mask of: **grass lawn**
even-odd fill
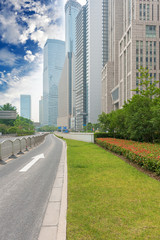
[[[125,240],[139,239],[150,240],[160,240],[160,183],[134,168],[119,158],[94,144],[81,142],[72,140],[66,140],[67,144],[68,160],[68,201],[67,224],[67,240]]]

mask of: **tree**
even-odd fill
[[[16,111],[16,107],[11,105],[10,103],[7,103],[2,106],[0,106],[0,111]],[[6,119],[1,120],[0,118],[0,124],[4,124],[8,126],[13,126],[14,125],[14,121],[16,120]]]
[[[16,111],[16,107],[11,105],[10,103],[7,103],[2,106],[0,106],[0,111]]]
[[[138,141],[143,141],[147,142],[149,141],[153,141],[154,136],[153,135],[154,131],[153,130],[153,125],[151,121],[152,117],[152,113],[151,108],[153,105],[153,103],[151,99],[147,97],[139,95],[134,95],[131,100],[127,101],[129,102],[124,105],[124,107],[126,115],[126,122],[127,134],[130,139]]]
[[[160,82],[152,79],[154,78],[152,77],[150,77],[149,69],[141,67],[142,68],[138,69],[139,73],[140,73],[140,77],[138,77],[139,81],[138,87],[137,88],[132,90],[132,91],[136,91],[138,93],[142,96],[151,98],[151,99],[155,98],[160,97],[160,88],[156,86]]]

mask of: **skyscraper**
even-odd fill
[[[31,119],[31,95],[20,95],[20,116],[25,117],[23,118]]]
[[[75,79],[76,99],[76,130],[81,130],[86,123],[87,114],[86,111],[86,6],[87,5],[83,6],[78,15],[76,19],[76,52],[75,63],[76,61],[75,70]]]
[[[40,125],[43,125],[43,98],[42,96],[40,101],[39,99],[39,121]]]
[[[69,52],[73,52],[75,55],[75,43],[76,29],[76,25],[75,20],[81,8],[81,5],[75,0],[68,0],[66,4],[65,5],[65,32],[66,50],[66,55],[68,51]]]
[[[108,61],[106,65],[104,67],[102,71],[102,111],[105,112],[109,112],[115,109],[119,109],[118,97],[119,99],[119,91],[117,86],[118,82],[119,72],[119,41],[122,36],[123,32],[123,0],[108,0],[108,53]],[[112,103],[112,102],[114,102],[114,108]]]
[[[65,57],[65,42],[63,41],[52,39],[48,39],[44,47],[44,58],[43,79],[43,125],[52,125],[57,126],[58,108],[58,87],[60,78],[64,63]]]
[[[87,70],[87,106],[88,122],[95,123],[97,122],[98,116],[101,112],[101,81],[102,59],[102,0],[97,0],[95,1],[91,0],[87,0],[87,18],[86,22],[87,22],[86,26],[87,30],[87,53],[86,68],[87,66],[86,72]]]
[[[59,96],[62,96],[63,91],[64,91],[62,87],[62,83],[69,84],[66,86],[67,92],[69,94],[65,94],[64,97],[66,96],[66,100],[64,98],[65,106],[67,102],[67,113],[65,110],[65,115],[64,117],[64,112],[62,110],[64,107],[62,103],[64,101],[61,99],[59,99],[60,103],[59,102],[58,119],[58,123],[62,125],[63,126],[67,124],[68,128],[73,129],[75,128],[75,48],[76,28],[76,18],[81,8],[81,5],[75,0],[68,0],[65,6],[65,28],[66,52],[65,63],[64,67],[63,72],[66,72],[66,74],[62,74],[61,78],[61,82],[59,86]],[[65,120],[63,123],[63,119],[65,119]],[[66,120],[67,117],[68,120]]]
[[[109,63],[107,63],[103,70],[103,74],[102,85],[107,86],[102,98],[104,110],[108,114],[111,110],[115,110],[123,107],[124,103],[137,93],[131,90],[138,87],[140,74],[138,70],[141,66],[150,70],[149,71],[150,77],[157,81],[160,77],[160,45],[159,41],[160,33],[159,23],[160,17],[160,5],[159,1],[154,1],[150,0],[146,1],[130,0],[109,0],[109,11],[110,15],[109,26]],[[112,65],[112,69],[110,72],[108,65]],[[113,77],[111,77],[111,72],[112,70]],[[156,87],[160,87],[159,83]]]
[[[109,18],[108,14],[109,16],[108,5],[108,0],[103,0],[102,7],[102,63],[103,67],[104,67],[108,60],[108,22]]]

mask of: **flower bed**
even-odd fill
[[[160,144],[142,143],[129,140],[116,139],[112,138],[97,138],[96,141],[97,144],[109,150],[124,156],[131,161],[135,162],[146,169],[150,170],[157,173],[157,175],[160,175]]]

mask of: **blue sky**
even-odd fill
[[[32,120],[38,121],[39,115],[38,111],[39,105],[39,100],[42,95],[43,75],[43,47],[48,37],[63,40],[64,40],[64,4],[66,0],[42,0],[1,0],[0,3],[0,106],[8,102],[17,107],[18,113],[20,106],[20,94],[30,94],[32,99]],[[85,4],[85,0],[78,0],[81,4]]]

